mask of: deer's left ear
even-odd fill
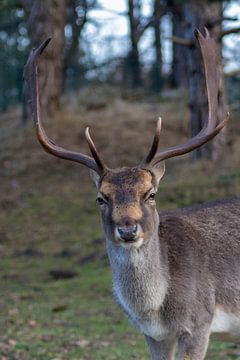
[[[162,161],[158,163],[151,167],[151,171],[153,172],[156,177],[157,181],[157,183],[159,183],[165,172],[165,161]]]
[[[94,182],[97,188],[99,188],[100,178],[99,174],[95,171],[91,169],[90,170],[90,176],[91,178]]]

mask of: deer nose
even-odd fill
[[[131,226],[125,226],[117,227],[117,229],[121,239],[127,242],[128,241],[134,241],[136,237],[138,228],[139,227],[136,224]]]

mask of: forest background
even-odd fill
[[[32,124],[28,90],[22,80],[23,69],[30,51],[48,37],[52,39],[39,64],[39,78],[42,113],[47,131],[57,143],[72,150],[88,153],[84,138],[84,128],[90,124],[99,150],[109,166],[135,165],[142,159],[151,141],[157,118],[161,115],[163,122],[161,148],[176,145],[199,132],[208,114],[204,75],[199,51],[194,34],[196,27],[204,33],[205,26],[216,40],[220,84],[219,93],[218,122],[228,110],[232,118],[227,128],[210,144],[190,154],[167,162],[167,173],[161,184],[158,199],[158,210],[171,209],[240,194],[240,36],[240,1],[126,0],[117,1],[101,0],[1,0],[0,7],[0,243],[1,262],[0,267],[1,290],[0,305],[0,359],[45,359],[148,359],[148,354],[142,337],[132,328],[114,303],[111,293],[111,274],[107,259],[95,197],[95,189],[85,168],[53,158],[44,153],[37,142]],[[240,359],[240,345],[212,341],[207,359]]]

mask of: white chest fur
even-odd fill
[[[129,319],[135,327],[137,327],[142,333],[151,337],[158,341],[168,336],[168,330],[161,319],[160,310],[167,291],[167,280],[163,277],[158,277],[161,273],[160,269],[151,268],[152,264],[150,263],[146,263],[146,255],[140,251],[131,251],[127,257],[125,252],[119,253],[117,257],[115,255],[114,264],[112,267],[113,273],[113,289],[117,301],[128,315]],[[158,276],[154,277],[154,270],[158,270]]]
[[[211,327],[211,332],[214,333],[227,333],[233,336],[233,337],[237,337],[240,338],[240,313],[239,316],[233,315],[235,314],[225,312],[223,309],[217,308],[215,312],[215,314]]]
[[[118,285],[117,289],[114,285],[114,291],[117,301],[121,306],[127,314],[132,324],[136,327],[144,334],[151,337],[156,340],[159,341],[167,337],[168,335],[168,330],[164,324],[161,319],[159,310],[162,303],[161,296],[157,297],[158,293],[157,289],[153,289],[150,291],[151,297],[146,297],[147,301],[140,307],[133,302],[128,296],[127,297]],[[144,292],[146,296],[149,288]]]
[[[142,321],[139,325],[140,331],[144,334],[156,340],[156,341],[160,341],[169,337],[169,331],[166,326],[165,326],[161,320],[162,319],[153,318],[153,319],[145,321]]]

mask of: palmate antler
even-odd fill
[[[89,132],[89,128],[86,128],[85,135],[87,141],[91,152],[93,157],[90,157],[81,153],[75,152],[70,151],[60,147],[51,140],[47,135],[42,125],[40,113],[40,106],[38,84],[38,72],[37,63],[40,56],[46,47],[49,43],[51,39],[47,39],[36,49],[32,50],[29,57],[26,65],[24,71],[23,77],[27,84],[29,88],[30,99],[33,119],[36,127],[37,137],[39,141],[45,150],[50,153],[57,157],[77,162],[82,164],[96,171],[100,176],[105,172],[106,167],[101,159],[91,138]]]
[[[145,158],[140,165],[142,167],[151,167],[164,160],[173,157],[185,154],[201,146],[209,141],[217,135],[223,128],[226,124],[229,118],[229,114],[227,114],[223,121],[216,126],[217,102],[219,83],[219,78],[217,66],[216,49],[215,41],[210,37],[207,29],[205,29],[206,34],[205,37],[196,29],[196,36],[199,43],[204,65],[207,91],[209,112],[207,121],[202,130],[195,136],[182,145],[174,146],[159,152],[157,152],[160,137],[161,125],[161,119],[158,120],[156,131],[150,150]],[[92,157],[77,152],[73,152],[60,147],[51,140],[46,134],[42,125],[40,114],[40,107],[38,85],[38,79],[37,64],[39,57],[50,41],[48,38],[36,49],[32,51],[30,55],[24,70],[24,78],[29,87],[30,98],[32,109],[32,114],[36,129],[38,140],[46,151],[58,157],[80,163],[96,171],[99,175],[103,175],[107,168],[98,153],[89,133],[89,127],[86,128],[85,135],[87,141],[92,155]]]
[[[161,125],[161,119],[158,121],[155,135],[149,152],[141,164],[141,166],[153,166],[159,162],[169,158],[185,154],[194,150],[206,143],[216,136],[224,127],[229,119],[229,112],[226,116],[223,121],[216,126],[217,108],[218,102],[219,78],[217,64],[217,54],[215,41],[211,38],[207,29],[205,27],[205,38],[197,29],[195,33],[197,39],[199,43],[204,65],[205,71],[209,113],[205,124],[202,130],[195,136],[182,145],[171,147],[160,152],[157,152],[160,137]]]

